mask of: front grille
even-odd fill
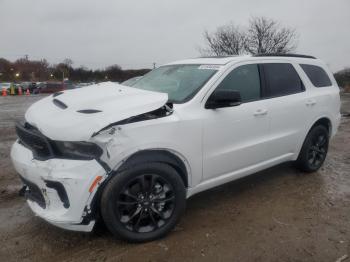
[[[20,142],[22,144],[33,152],[34,157],[38,159],[46,159],[50,158],[53,154],[52,148],[49,142],[49,140],[34,127],[27,123],[21,124],[23,123],[17,123],[16,126],[16,132]]]

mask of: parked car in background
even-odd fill
[[[88,86],[95,84],[94,82],[88,82],[84,83],[79,83],[75,84],[76,88],[80,88]]]
[[[138,80],[142,78],[142,76],[135,76],[137,77],[133,77],[121,83],[122,85],[129,86],[133,86]]]
[[[36,88],[37,84],[36,82],[22,82],[18,84],[17,83],[17,88],[20,87],[21,87],[23,92],[24,92],[28,89],[30,93],[34,93],[34,91],[37,87]]]
[[[76,86],[77,88],[81,88],[89,85],[86,83],[77,83]]]
[[[41,94],[49,93],[53,93],[65,90],[65,86],[63,82],[45,82],[47,83],[42,83],[38,86],[37,87],[35,93],[43,93]]]
[[[35,88],[32,89],[32,93],[35,94],[39,94],[42,87],[43,89],[46,85],[46,82],[36,82],[35,84]]]
[[[16,124],[18,139],[12,147],[11,159],[24,184],[24,189],[28,204],[37,215],[59,227],[79,231],[91,231],[97,219],[102,218],[109,230],[116,236],[134,242],[148,241],[162,237],[174,228],[185,209],[186,199],[200,192],[288,161],[294,161],[297,167],[304,172],[315,172],[321,167],[327,155],[329,140],[336,134],[340,121],[340,101],[338,85],[325,63],[313,57],[301,55],[267,55],[201,58],[178,61],[162,66],[150,72],[130,87],[108,82],[47,97],[32,105],[25,114],[25,122]]]
[[[64,90],[68,90],[77,88],[76,84],[69,80],[65,80],[64,82],[63,80],[63,84]]]

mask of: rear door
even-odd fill
[[[311,121],[312,115],[311,107],[307,105],[308,101],[308,93],[303,82],[299,76],[295,66],[292,63],[270,62],[260,64],[262,72],[263,72],[266,92],[264,98],[267,104],[270,118],[270,137],[266,154],[270,159],[291,155],[292,156],[296,151],[300,142],[303,138],[305,130],[305,126]]]

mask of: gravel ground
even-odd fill
[[[90,234],[65,231],[54,227],[34,216],[22,198],[17,193],[21,185],[11,164],[9,157],[10,146],[15,139],[14,122],[22,118],[26,108],[41,97],[36,96],[22,97],[0,97],[0,261],[161,261],[293,261],[350,261],[350,112],[350,95],[343,95],[342,111],[344,115],[338,134],[331,142],[328,158],[319,173],[305,174],[298,171],[289,163],[278,166],[237,181],[213,189],[197,195],[189,199],[186,212],[175,230],[164,239],[144,244],[130,244],[114,239],[106,229],[100,228],[95,232]]]

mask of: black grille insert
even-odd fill
[[[44,209],[46,208],[46,204],[45,199],[39,187],[35,184],[20,176],[20,178],[26,187],[27,187],[24,193],[25,198],[35,202],[42,208]]]
[[[47,138],[42,134],[34,127],[27,123],[23,124],[21,123],[17,123],[16,126],[16,132],[20,142],[21,143],[32,151],[35,158],[40,159],[47,159],[53,156],[53,153],[52,148]]]
[[[60,182],[54,181],[45,180],[46,186],[49,188],[55,189],[56,190],[59,197],[63,204],[63,205],[66,209],[70,207],[70,204],[68,196],[64,186]]]

